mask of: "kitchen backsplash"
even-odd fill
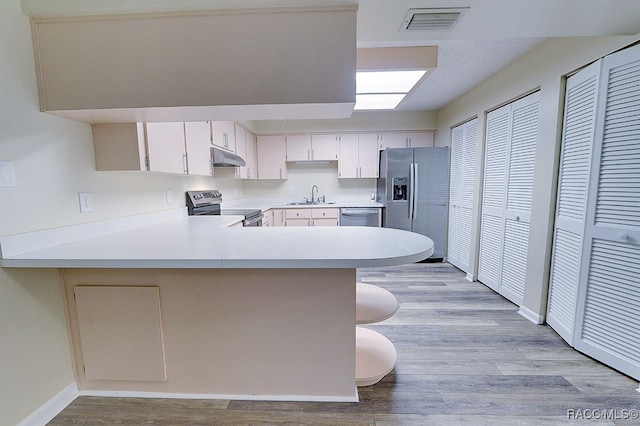
[[[296,198],[310,197],[312,185],[317,185],[319,196],[326,195],[328,200],[369,200],[372,192],[376,190],[376,179],[338,179],[338,173],[337,162],[332,162],[328,164],[304,164],[288,163],[288,180],[255,180],[243,181],[244,197],[259,198],[265,197]]]

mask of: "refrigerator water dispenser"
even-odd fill
[[[392,180],[393,188],[393,192],[392,201],[406,201],[408,192],[408,177],[393,177]]]

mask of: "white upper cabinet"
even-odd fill
[[[406,132],[383,132],[378,134],[379,140],[379,148],[382,150],[389,148],[404,148],[408,147],[407,138]]]
[[[378,134],[379,142],[379,149],[383,150],[389,148],[405,148],[428,147],[433,147],[435,134],[436,133],[428,131],[422,132],[403,132],[382,132]]]
[[[334,161],[338,159],[338,149],[339,139],[338,135],[332,134],[315,134],[311,136],[312,150],[311,154],[312,160],[319,161]]]
[[[96,171],[147,171],[147,159],[144,123],[99,123],[92,126]]]
[[[285,137],[280,135],[266,135],[257,137],[258,169],[257,179],[287,179],[286,156],[286,144]]]
[[[236,154],[245,160],[246,166],[236,168],[236,177],[244,179],[257,179],[257,163],[256,140],[255,135],[240,125],[236,123],[235,128],[235,136]]]
[[[103,171],[123,171],[132,170],[184,174],[211,175],[210,160],[210,138],[207,122],[190,123],[176,122],[166,123],[101,123],[92,125],[94,144],[96,170]]]
[[[165,123],[146,123],[147,148],[148,156],[149,171],[187,174],[187,159],[185,145],[185,134],[183,122],[167,122]]]
[[[342,135],[340,142],[339,160],[338,164],[339,174],[339,178],[355,178],[359,177],[359,151],[358,134],[351,134],[349,135]]]
[[[213,121],[212,123],[213,145],[234,152],[236,151],[235,130],[236,124],[232,121]]]
[[[246,147],[246,131],[243,127],[236,123],[234,123],[235,147],[235,153],[239,156],[246,161],[247,148]],[[247,165],[235,168],[236,173],[236,177],[241,178],[247,178]]]
[[[434,147],[435,132],[409,132],[407,135],[408,143],[408,147],[414,148],[421,147]]]
[[[184,123],[185,129],[185,138],[187,157],[187,170],[189,175],[213,175],[213,170],[211,160],[211,122],[206,121],[200,122],[188,122]]]
[[[257,173],[258,169],[257,164],[257,158],[256,135],[249,131],[246,131],[245,136],[246,152],[246,156],[245,160],[246,164],[245,169],[246,176],[243,176],[249,179],[257,179]]]
[[[305,134],[299,135],[289,135],[285,136],[286,146],[286,157],[287,161],[311,161],[311,135]]]
[[[340,135],[340,151],[338,167],[339,169],[339,178],[378,178],[378,172],[379,159],[378,148],[378,139],[377,134],[371,133],[365,134],[346,134]]]
[[[338,159],[338,149],[339,137],[335,134],[302,134],[298,135],[290,135],[286,136],[287,154],[287,161],[334,161]]]

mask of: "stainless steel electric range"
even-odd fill
[[[239,208],[225,209],[221,209],[222,195],[218,190],[206,190],[204,191],[187,191],[186,196],[188,211],[188,215],[236,215],[243,216],[243,226],[247,227],[252,226],[262,226],[262,222],[263,214],[261,209],[237,209]]]

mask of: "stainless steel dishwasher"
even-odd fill
[[[380,226],[379,215],[381,209],[373,207],[371,208],[341,208],[340,221],[340,226],[369,226],[376,227]]]

